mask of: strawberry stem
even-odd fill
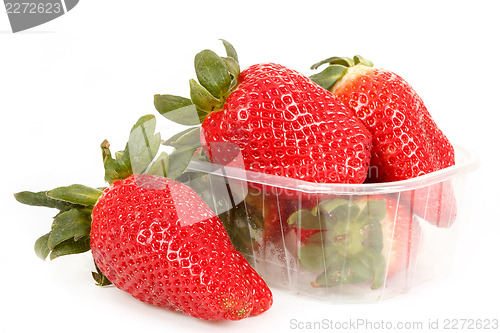
[[[226,51],[227,57],[221,57],[211,50],[203,50],[196,55],[194,61],[196,77],[198,81],[192,79],[189,81],[190,87],[190,99],[178,96],[170,95],[155,95],[154,101],[155,107],[159,113],[170,120],[183,125],[196,125],[201,124],[208,113],[219,111],[223,108],[225,101],[230,94],[238,85],[238,78],[240,74],[240,68],[236,51],[230,43],[221,39]]]

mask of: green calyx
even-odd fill
[[[152,115],[145,115],[136,122],[130,131],[129,138],[124,150],[116,152],[114,156],[111,152],[109,143],[106,139],[101,145],[101,149],[105,173],[104,180],[111,184],[120,179],[124,179],[134,174],[146,173],[176,179],[182,175],[200,145],[199,140],[199,128],[192,128],[175,135],[162,143],[173,147],[173,151],[169,154],[159,151],[162,141],[159,133],[156,133],[156,118]],[[77,184],[61,187],[47,191],[33,192],[25,191],[14,194],[17,201],[26,205],[47,207],[59,210],[53,219],[51,230],[36,240],[34,248],[37,256],[44,260],[48,257],[52,260],[61,256],[86,252],[90,249],[90,235],[93,209],[103,192],[104,188],[95,188]],[[98,270],[92,274],[98,285],[106,285],[110,284],[109,280]]]
[[[90,249],[90,238],[91,216],[92,209],[95,204],[102,193],[101,189],[87,187],[87,186],[76,184],[66,187],[59,187],[50,191],[34,192],[24,191],[15,194],[15,199],[24,204],[35,206],[43,206],[52,208],[56,208],[60,211],[54,218],[50,232],[40,237],[35,243],[35,252],[41,259],[45,259],[50,255],[50,260],[65,255],[85,252]]]
[[[311,80],[327,90],[331,90],[334,85],[346,74],[349,67],[353,67],[358,65],[362,65],[372,67],[373,63],[361,56],[356,55],[352,58],[340,57],[334,57],[328,58],[312,65],[311,69],[316,69],[325,64],[329,65],[322,72],[312,75],[309,77]]]
[[[235,249],[241,253],[246,259],[250,261],[255,247],[258,246],[257,239],[263,228],[263,221],[262,214],[254,207],[242,201],[238,204],[232,205],[230,209],[218,215]]]
[[[351,284],[365,282],[370,282],[373,289],[379,288],[383,283],[386,262],[382,253],[383,245],[383,236],[381,222],[386,214],[385,200],[370,200],[356,203],[345,199],[334,199],[321,202],[311,210],[298,210],[289,217],[287,222],[299,230],[316,230],[317,232],[308,237],[303,245],[299,247],[297,255],[301,266],[309,270],[321,272],[312,284],[316,287],[334,286],[341,284]]]
[[[168,119],[179,124],[191,126],[201,124],[208,113],[222,110],[226,99],[232,91],[237,87],[240,70],[237,54],[233,46],[225,40],[221,40],[226,50],[226,57],[221,57],[211,50],[204,50],[200,52],[195,56],[194,63],[196,76],[198,81],[192,79],[189,81],[190,89],[190,99],[186,98],[167,94],[158,94],[154,96],[154,103],[155,107],[159,113]]]
[[[134,174],[149,174],[156,175],[172,179],[176,179],[183,173],[196,151],[200,147],[199,138],[199,134],[197,139],[194,138],[195,134],[198,129],[190,129],[175,135],[169,139],[162,141],[160,133],[156,133],[156,118],[152,115],[145,115],[139,119],[132,128],[130,132],[128,141],[124,150],[116,152],[114,158],[111,152],[109,143],[106,139],[101,145],[101,148],[105,172],[105,181],[111,184],[115,181],[120,179],[124,179]],[[174,150],[169,154],[164,151],[160,153],[160,147],[162,143],[165,145],[173,146]]]

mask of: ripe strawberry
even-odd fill
[[[197,117],[202,111],[201,143],[207,155],[213,162],[225,165],[242,156],[245,169],[270,174],[314,182],[349,183],[362,183],[366,178],[370,156],[371,136],[360,121],[337,99],[300,73],[281,65],[272,63],[258,64],[251,66],[240,74],[236,51],[225,41],[228,57],[220,58],[214,52],[206,50],[199,53],[194,60],[199,84],[191,80],[191,100],[193,104],[174,96],[166,95],[155,95],[155,105],[160,112],[170,119],[175,119],[169,112],[191,107],[197,110]]]
[[[215,320],[228,319],[235,320],[247,317],[251,312],[255,303],[269,302],[270,291],[266,288],[262,299],[254,300],[254,292],[259,297],[265,285],[241,255],[232,245],[219,219],[193,190],[177,182],[153,175],[136,175],[117,181],[103,192],[92,213],[91,250],[97,265],[107,278],[116,286],[142,301],[180,311],[199,318]],[[257,312],[265,311],[268,307],[260,307]]]
[[[207,153],[213,160],[224,160],[225,151],[220,152],[216,150],[219,142],[234,142],[240,149],[246,168],[250,170],[315,182],[350,183],[361,183],[365,180],[369,159],[370,137],[364,128],[345,107],[299,73],[276,64],[260,64],[252,66],[240,74],[238,88],[228,96],[222,110],[208,115],[202,125],[202,142]]]
[[[240,268],[242,272],[249,281],[252,288],[253,301],[252,308],[250,315],[257,315],[266,311],[272,307],[273,301],[273,297],[271,292],[269,288],[263,280],[244,258],[240,258]]]
[[[301,266],[309,270],[321,272],[311,284],[316,287],[369,282],[373,289],[379,288],[389,278],[401,272],[411,264],[417,249],[420,233],[419,225],[413,222],[412,215],[406,207],[391,197],[378,195],[357,198],[353,200],[339,199],[334,199],[323,201],[312,209],[305,209],[297,211],[288,218],[288,223],[294,227],[287,236],[287,247],[292,251],[296,252]]]
[[[36,253],[44,260],[50,253],[50,258],[91,250],[97,270],[93,275],[99,285],[112,284],[142,301],[208,320],[238,320],[253,314],[259,314],[269,309],[272,304],[272,294],[265,283],[232,244],[221,221],[194,190],[176,180],[169,179],[163,176],[177,177],[183,173],[182,161],[189,161],[194,150],[175,151],[169,156],[163,153],[154,161],[160,142],[160,135],[155,133],[155,117],[145,115],[133,127],[125,150],[117,153],[116,158],[112,158],[107,141],[101,145],[105,168],[105,177],[111,187],[95,189],[81,185],[73,185],[39,193],[23,192],[16,194],[16,200],[26,204],[56,208],[61,211],[55,218],[50,232],[38,239],[35,245]]]
[[[387,70],[371,67],[372,63],[356,55],[353,59],[334,57],[313,65],[312,69],[326,63],[332,64],[322,72],[314,75],[310,78],[330,91],[348,106],[363,123],[373,136],[373,141],[371,165],[367,180],[369,182],[389,182],[408,179],[430,173],[454,165],[454,150],[449,141],[433,120],[422,100],[411,86],[398,75]],[[445,204],[437,194],[441,189],[432,187],[422,191],[431,193],[428,197],[439,201],[427,200],[427,196],[421,193],[414,195],[416,199],[414,211],[422,217],[427,210],[427,217],[430,223],[437,223],[440,218],[441,207]],[[445,196],[454,196],[448,192]],[[417,199],[425,196],[425,200]]]

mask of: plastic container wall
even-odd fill
[[[235,247],[241,252],[270,286],[287,289],[293,293],[310,296],[337,303],[377,301],[406,292],[416,285],[448,269],[454,252],[458,226],[464,208],[463,195],[467,174],[478,166],[477,156],[462,148],[456,147],[456,165],[427,175],[399,182],[371,184],[315,184],[288,178],[257,173],[231,166],[223,166],[202,162],[192,162],[184,179],[211,207],[221,218]]]

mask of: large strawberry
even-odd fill
[[[15,197],[22,203],[58,208],[61,212],[55,217],[51,232],[37,239],[35,246],[36,253],[44,259],[50,254],[51,259],[64,255],[91,250],[98,271],[93,274],[99,285],[112,284],[142,301],[185,313],[192,316],[209,320],[237,320],[266,311],[272,305],[272,294],[265,283],[237,250],[233,247],[221,221],[195,191],[178,181],[164,177],[178,178],[184,169],[183,164],[191,158],[193,150],[175,151],[169,155],[162,153],[153,161],[159,148],[160,140],[159,134],[155,134],[155,120],[153,116],[146,116],[141,118],[133,128],[125,150],[112,157],[107,140],[101,145],[106,173],[105,179],[110,183],[110,187],[97,189],[79,185],[57,188],[47,192],[19,192]]]
[[[199,83],[191,79],[191,100],[169,95],[155,95],[155,104],[158,111],[170,119],[191,124],[184,115],[189,111],[203,121],[201,127],[201,142],[206,153],[213,162],[220,164],[228,164],[241,159],[246,170],[320,183],[362,183],[366,177],[370,158],[371,136],[362,123],[337,99],[303,75],[296,71],[275,63],[255,64],[240,73],[236,52],[229,43],[224,42],[228,55],[222,59],[209,49],[201,52],[195,57],[195,67]]]
[[[233,247],[220,220],[208,207],[194,191],[178,182],[154,175],[135,175],[123,180],[114,182],[112,186],[104,191],[93,210],[90,247],[97,265],[108,279],[119,288],[124,290],[142,301],[184,312],[193,316],[212,320],[229,319],[235,320],[247,317],[253,310],[260,312],[266,309],[254,309],[253,284],[263,282],[249,280],[248,266],[241,266],[245,259]],[[261,300],[254,302],[258,305]]]
[[[415,257],[420,236],[419,224],[413,221],[411,212],[402,204],[391,197],[379,195],[373,196],[362,196],[350,200],[341,198],[337,198],[323,201],[311,209],[298,210],[288,218],[288,222],[293,228],[286,237],[287,248],[296,254],[302,267],[318,273],[317,277],[311,284],[316,287],[331,286],[342,284],[370,283],[373,289],[381,287],[387,279],[403,271],[412,263]]]
[[[438,127],[415,90],[400,76],[390,71],[372,67],[372,63],[359,56],[355,56],[354,59],[336,57],[327,59],[312,66],[316,68],[324,64],[331,64],[320,73],[313,75],[311,79],[330,91],[348,106],[363,123],[373,136],[373,145],[370,171],[366,181],[373,182],[388,182],[408,179],[430,173],[454,165],[454,150],[448,139]],[[415,212],[421,216],[425,215],[428,221],[437,224],[442,220],[442,216],[453,217],[455,213],[450,211],[455,205],[448,199],[454,195],[443,191],[443,186],[437,185],[411,195]],[[447,191],[452,187],[444,186]]]

